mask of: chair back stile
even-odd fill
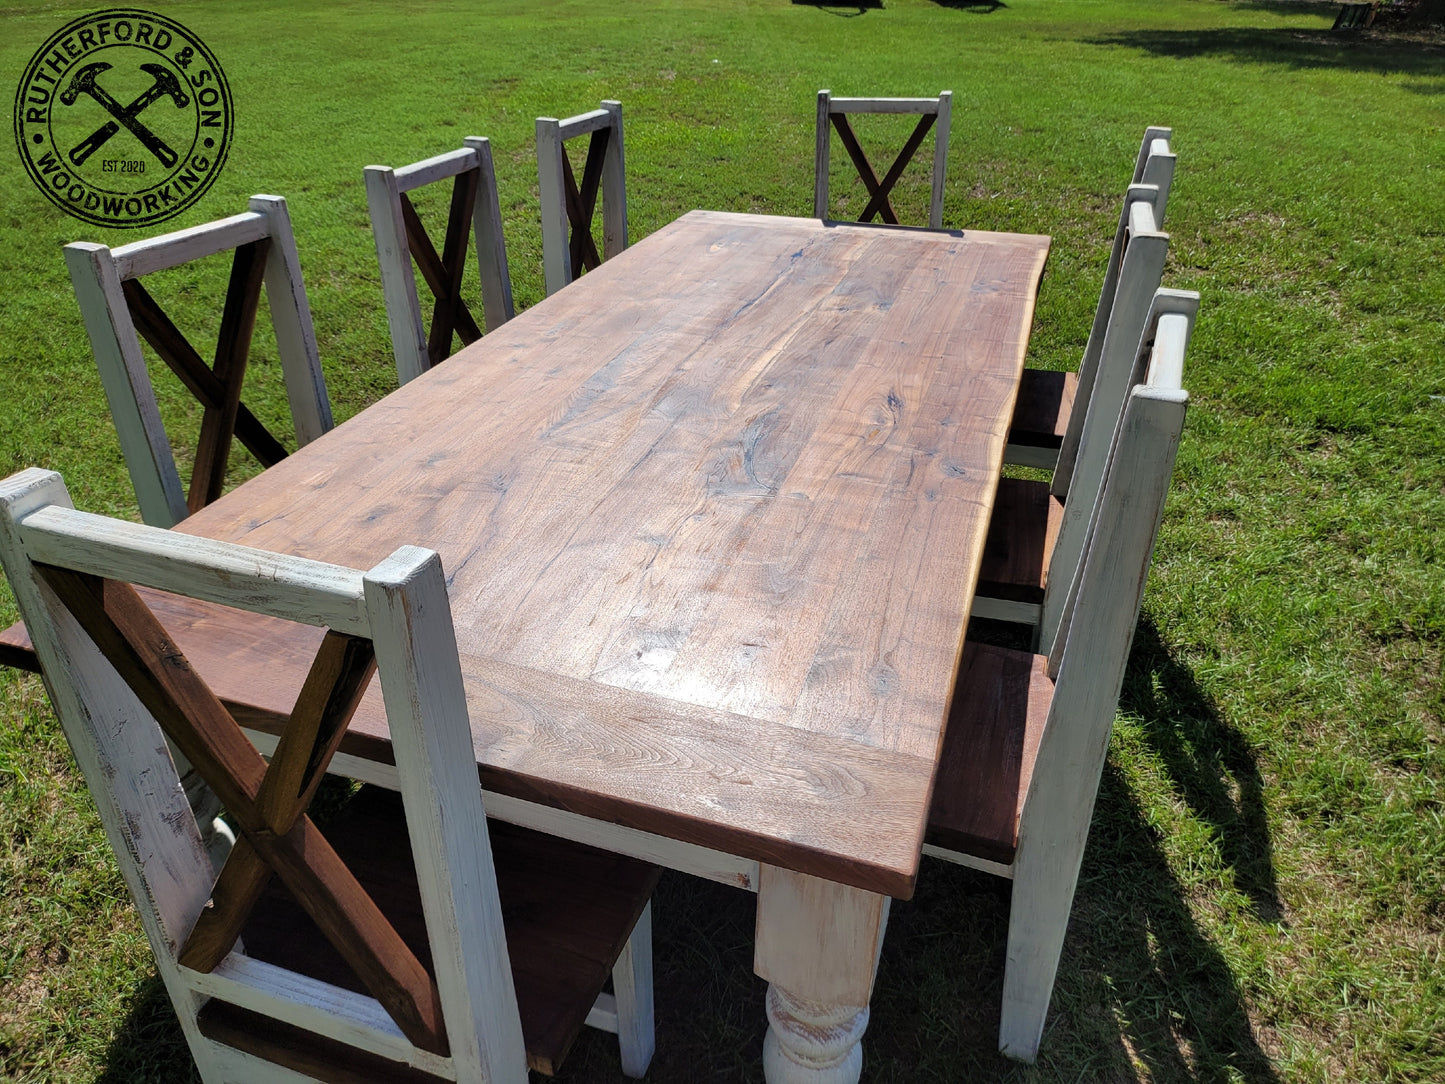
[[[542,226],[545,288],[549,296],[576,278],[628,248],[625,158],[621,102],[604,100],[599,109],[564,119],[541,117],[535,122]],[[581,184],[576,180],[565,150],[565,142],[583,135],[590,135]],[[598,253],[591,230],[599,190],[603,207],[603,251]]]
[[[494,330],[515,314],[490,140],[476,136],[465,139],[466,147],[404,167],[368,166],[364,171],[369,209],[399,381],[404,384],[449,356],[454,334],[465,345],[477,341],[483,332],[460,295],[469,231],[473,234],[487,331]],[[452,196],[442,252],[439,256],[407,193],[453,177]],[[419,268],[434,298],[430,330],[424,321],[412,264]]]
[[[333,422],[285,199],[258,194],[244,214],[116,248],[80,242],[65,246],[67,264],[144,521],[159,526],[172,526],[220,494],[233,437],[240,440],[266,467],[286,456],[286,450],[239,399],[261,287],[265,286],[297,441],[302,446],[330,429]],[[229,250],[236,250],[214,365],[208,366],[139,282],[142,275]],[[142,335],[203,405],[202,429],[188,495],[183,488],[139,344]]]
[[[834,98],[829,89],[819,90],[817,101],[814,212],[815,217],[828,219],[831,132],[835,129],[868,192],[869,199],[856,221],[867,222],[877,217],[885,223],[897,225],[899,221],[890,199],[891,192],[931,128],[934,136],[928,228],[941,230],[947,155],[951,124],[951,91],[944,91],[936,98]],[[859,143],[848,119],[849,114],[871,114],[918,115],[920,119],[893,162],[880,179]]]
[[[61,722],[97,805],[193,1053],[205,1080],[256,1079],[260,1062],[208,1035],[201,1011],[208,999],[218,999],[436,1076],[464,1080],[525,1080],[527,1065],[466,716],[465,698],[440,561],[432,552],[405,546],[367,573],[76,513],[58,474],[31,469],[0,483],[0,555],[35,644]],[[388,713],[432,958],[432,974],[420,964],[304,813],[372,672],[373,653]],[[168,639],[131,583],[331,628],[269,767]],[[279,876],[374,996],[369,998],[243,955],[235,937],[266,880]],[[244,832],[218,879],[212,870],[163,739],[172,739],[207,776]]]
[[[1000,1050],[1032,1061],[1041,1036],[1122,683],[1175,460],[1189,396],[1181,387],[1182,365],[1198,295],[1161,291],[1143,354],[1149,361],[1148,378],[1132,387],[1118,423],[1106,481],[1087,537],[1085,554],[1065,622],[1046,664],[1055,685],[1018,823],[1000,1037]]]

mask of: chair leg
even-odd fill
[[[998,1049],[1007,1056],[1031,1064],[1035,1060],[1042,1036],[1077,881],[1082,849],[1067,846],[1035,849],[1032,861],[1022,845],[1014,869]]]
[[[612,972],[617,1011],[621,1062],[624,1073],[631,1078],[640,1078],[645,1075],[655,1047],[653,996],[651,909],[650,902],[645,908]]]

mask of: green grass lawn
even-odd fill
[[[1016,1067],[994,1053],[1008,897],[1004,881],[929,863],[914,900],[894,907],[865,1045],[865,1080],[1445,1081],[1445,705],[1440,672],[1445,645],[1445,364],[1442,360],[1445,48],[1430,36],[1330,35],[1336,5],[1268,0],[1009,0],[1004,6],[923,0],[831,5],[765,0],[150,4],[196,31],[227,66],[239,127],[224,175],[177,227],[239,212],[257,191],[288,197],[335,412],[345,419],[395,384],[361,172],[372,161],[398,165],[491,136],[518,306],[542,296],[533,119],[623,101],[632,235],[638,239],[693,207],[810,215],[814,97],[821,86],[839,95],[955,95],[945,225],[1049,233],[1055,238],[1031,345],[1032,365],[1074,367],[1087,334],[1127,173],[1146,124],[1172,124],[1180,165],[1166,223],[1173,237],[1166,283],[1204,295],[1185,379],[1193,401],[1038,1066]],[[180,1082],[192,1073],[138,924],[38,679],[0,672],[0,1079]],[[12,147],[0,155],[0,474],[37,464],[62,471],[80,508],[135,517],[134,500],[60,253],[63,242],[134,240],[63,217],[30,185]],[[751,896],[670,876],[657,908],[658,1081],[761,1079],[762,983],[751,975]],[[32,50],[85,7],[33,3],[0,12],[0,84],[13,88]],[[201,265],[153,286],[200,342],[215,333],[222,268]],[[278,424],[287,416],[273,349],[259,331],[250,405]],[[614,1079],[615,1047],[598,1035],[581,1042],[564,1080]],[[172,381],[160,381],[163,413],[185,434],[198,419]],[[922,220],[927,172],[918,167],[899,210]],[[4,591],[0,624],[17,616]]]

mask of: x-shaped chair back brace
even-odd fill
[[[942,228],[943,189],[950,125],[951,91],[944,91],[937,99],[887,98],[833,98],[829,90],[821,90],[818,97],[817,142],[815,169],[815,217],[828,218],[829,128],[835,129],[869,194],[869,200],[857,218],[860,223],[879,218],[887,224],[900,224],[891,202],[891,193],[928,133],[936,127],[929,224],[930,228]],[[887,114],[919,114],[919,121],[891,165],[880,180],[851,126],[847,115],[858,113]]]
[[[66,259],[145,522],[168,528],[221,495],[233,438],[238,439],[267,468],[288,455],[285,447],[240,399],[262,290],[265,285],[298,445],[307,443],[333,427],[331,413],[285,201],[278,196],[253,196],[247,213],[117,248],[85,242],[66,245]],[[227,251],[234,252],[213,364],[209,365],[140,281],[147,274]],[[183,492],[137,337],[144,338],[204,408],[188,492]]]
[[[305,813],[376,668],[371,640],[332,631],[326,633],[269,766],[243,733],[235,719],[194,670],[131,585],[37,563],[39,573],[175,745],[216,792],[241,831],[212,891],[212,905],[203,911],[178,954],[180,964],[200,972],[211,972],[229,953],[271,876],[277,875],[405,1035],[419,1047],[446,1056],[448,1045],[436,982]]]
[[[627,247],[624,159],[620,102],[604,101],[601,109],[560,121],[549,117],[537,119],[537,137],[544,234],[544,263],[549,294]],[[580,186],[565,150],[567,140],[590,134]],[[599,253],[591,231],[599,192],[604,202],[603,252]]]
[[[515,315],[501,222],[498,192],[489,139],[468,136],[465,148],[393,170],[384,166],[366,166],[365,174],[368,198],[399,378],[404,383],[449,357],[454,334],[465,346],[477,341],[484,333],[460,293],[466,263],[469,232],[474,232],[487,329],[494,329]],[[439,256],[408,193],[450,177],[454,178],[442,252]],[[412,266],[413,260],[434,297],[430,330],[424,326]]]

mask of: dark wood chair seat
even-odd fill
[[[1054,682],[1046,675],[1047,657],[966,641],[934,790],[926,842],[945,849],[1006,865],[1012,863],[1017,843],[1019,821],[1053,694]]]
[[[19,621],[0,633],[0,665],[36,673],[40,673],[40,667],[28,632],[23,622]]]
[[[530,1068],[549,1075],[556,1071],[581,1029],[661,874],[657,866],[489,819],[488,824],[511,965]],[[400,794],[365,786],[322,832],[421,962],[430,969],[431,960]],[[336,1084],[379,1079],[430,1081],[432,1077],[213,999],[199,1014],[203,1035]],[[362,994],[365,987],[278,880],[272,880],[241,935],[248,955]]]
[[[1078,384],[1078,373],[1027,368],[1024,372],[1008,436],[1009,444],[1056,451],[1061,447],[1075,400]]]
[[[980,597],[1041,605],[1046,585],[1049,561],[1062,520],[1064,503],[1061,499],[1050,494],[1048,482],[1005,478],[1000,482],[986,539],[976,595]]]

